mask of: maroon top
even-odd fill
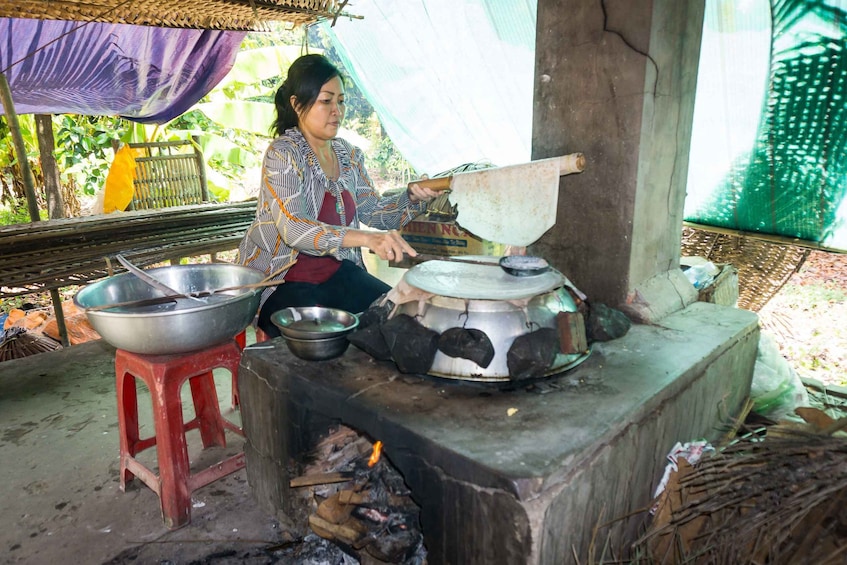
[[[297,262],[286,272],[285,281],[318,284],[326,282],[340,268],[341,262],[333,256],[315,256],[300,252],[297,256]],[[321,208],[318,215],[317,220],[330,225],[342,225],[336,197],[327,190],[324,196]],[[342,190],[342,198],[346,219],[343,225],[349,226],[355,215],[355,203],[349,191]]]

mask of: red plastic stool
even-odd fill
[[[232,409],[235,410],[240,406],[240,401],[238,392],[237,373],[233,373],[232,392]],[[246,337],[247,329],[245,329],[235,336],[236,343],[242,351],[246,346]],[[257,327],[255,330],[256,343],[264,342],[270,339],[270,338],[264,331]]]
[[[120,489],[124,492],[127,483],[137,476],[159,496],[163,519],[167,528],[177,528],[190,522],[191,492],[244,467],[245,461],[243,451],[203,470],[191,475],[187,446],[186,431],[199,428],[204,449],[213,445],[226,447],[225,428],[244,435],[239,427],[223,418],[220,411],[212,370],[220,367],[228,369],[236,376],[242,351],[233,340],[223,344],[193,353],[168,355],[140,355],[117,349],[115,363],[116,367],[120,445]],[[140,439],[136,385],[135,378],[142,379],[150,390],[155,433],[152,437]],[[196,416],[188,422],[184,422],[180,389],[187,379],[189,383]],[[138,453],[155,445],[157,449],[158,475],[134,458]]]

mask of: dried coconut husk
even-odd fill
[[[817,410],[818,414],[802,414],[813,419],[801,428],[795,425],[775,426],[765,436],[750,434],[693,466],[682,460],[661,496],[653,523],[647,532],[635,545],[638,553],[650,555],[653,563],[735,564],[740,563],[844,563],[847,556],[847,437],[830,435],[845,425],[844,421],[833,421]]]
[[[21,358],[40,353],[52,351],[61,348],[61,344],[42,334],[29,332],[25,328],[19,327],[13,327],[3,331],[0,343],[0,362],[15,359]]]

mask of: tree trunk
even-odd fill
[[[39,149],[46,194],[49,218],[53,219],[65,217],[65,207],[62,194],[60,176],[54,153],[55,144],[52,126],[52,115],[36,114],[35,119]]]

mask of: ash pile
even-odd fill
[[[291,518],[298,529],[308,533],[303,541],[319,536],[322,543],[301,544],[298,553],[301,562],[312,562],[326,552],[328,543],[343,551],[345,565],[357,563],[372,565],[387,563],[409,565],[425,565],[427,560],[419,518],[420,510],[402,476],[381,452],[381,442],[373,442],[348,427],[340,426],[318,444],[309,457],[310,462],[300,468],[290,469],[294,514]]]

